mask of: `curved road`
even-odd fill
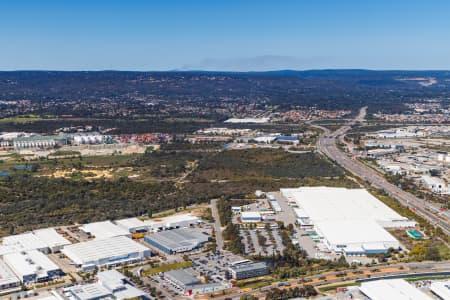
[[[365,118],[367,107],[363,107],[360,111],[359,115],[352,121],[333,132],[324,127],[316,125],[312,125],[324,131],[320,138],[317,145],[318,151],[325,155],[355,175],[368,182],[373,186],[377,188],[385,191],[404,205],[412,209],[417,214],[425,219],[433,225],[441,229],[446,235],[450,235],[450,224],[448,218],[441,218],[439,209],[426,201],[411,194],[390,183],[383,177],[374,170],[366,166],[360,162],[349,157],[338,148],[336,142],[338,137],[344,134],[357,122],[362,122]]]

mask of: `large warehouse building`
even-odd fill
[[[125,229],[131,233],[138,232],[151,231],[155,231],[155,232],[169,229],[173,229],[190,227],[199,223],[200,219],[197,217],[190,214],[181,214],[160,218],[156,218],[143,221],[136,217],[118,220],[114,222],[122,228]]]
[[[41,229],[33,231],[33,233],[37,238],[45,243],[48,247],[52,253],[59,252],[64,246],[69,245],[72,243],[61,235],[57,233],[55,229],[51,228],[44,228],[46,229]]]
[[[209,241],[209,236],[198,229],[182,228],[180,229],[176,229],[159,232],[151,234],[145,236],[144,241],[167,254],[179,253],[182,252],[191,251],[199,247],[205,243]]]
[[[46,256],[41,252],[37,250],[32,250],[28,251],[18,252],[4,255],[3,259],[6,263],[20,280],[23,283],[44,282],[58,278],[62,273],[61,269]]]
[[[113,238],[97,239],[66,246],[61,250],[66,256],[74,262],[77,267],[83,270],[90,270],[102,266],[112,266],[137,262],[142,260],[151,255],[151,250],[125,236],[111,237]]]
[[[384,228],[410,227],[415,226],[415,222],[403,217],[363,189],[352,189],[328,187],[302,187],[293,189],[281,189],[282,195],[291,203],[295,203],[302,215],[298,224],[310,227],[312,225],[322,239],[325,246],[331,251],[353,255],[358,255],[387,252],[389,248],[399,248],[401,244],[390,234]]]
[[[32,250],[38,250],[44,253],[54,252],[58,252],[63,246],[71,244],[68,240],[56,232],[56,230],[52,228],[48,228],[44,229],[41,229],[21,234],[3,237],[2,244],[0,247],[0,256],[5,254],[18,252]]]
[[[123,228],[115,224],[110,221],[104,221],[100,222],[96,222],[82,225],[79,230],[81,230],[90,236],[92,236],[96,239],[104,239],[119,236],[126,236],[131,237],[130,232]]]
[[[22,289],[21,288],[21,283],[19,279],[4,261],[0,260],[0,294],[7,292],[9,292]]]
[[[359,289],[361,293],[368,297],[368,299],[373,300],[432,300],[432,298],[402,279],[393,279],[389,280],[380,280],[365,282],[362,283]]]
[[[371,221],[322,221],[315,224],[318,235],[326,237],[323,241],[327,248],[337,253],[345,253],[348,255],[356,255],[377,253],[384,252],[390,248],[398,249],[400,247],[400,243],[387,231],[375,222]]]

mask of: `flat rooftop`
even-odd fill
[[[209,236],[199,229],[181,228],[180,229],[176,229],[159,232],[147,235],[147,239],[148,238],[157,243],[163,246],[168,249],[175,249],[181,247],[196,247],[198,244],[207,242],[209,240]]]
[[[103,239],[118,236],[125,236],[130,234],[130,232],[124,228],[112,223],[111,221],[103,221],[101,222],[96,222],[82,225],[80,228],[83,231],[95,237],[95,239]]]
[[[33,234],[39,239],[44,242],[47,246],[51,248],[54,247],[59,247],[71,244],[72,243],[61,235],[57,233],[55,229],[51,228],[47,228],[45,229],[41,229],[33,231]]]
[[[407,221],[408,219],[400,215],[379,200],[364,189],[353,189],[329,187],[302,187],[291,189],[281,189],[281,193],[288,199],[293,199],[302,210],[304,210],[309,217],[313,222],[328,221],[372,220],[381,223],[387,223],[395,221]]]
[[[19,279],[14,273],[7,265],[3,260],[0,260],[0,284],[1,286],[13,284],[19,282]]]
[[[410,284],[402,279],[394,279],[390,280],[377,280],[375,281],[363,282],[359,288],[361,292],[372,300],[432,300],[432,298],[427,295]]]
[[[37,250],[29,250],[31,251],[6,254],[3,258],[6,263],[13,269],[17,276],[23,277],[30,274],[34,274],[46,276],[48,271],[52,271],[60,269],[56,264],[51,261],[48,257],[41,252]]]
[[[323,221],[315,223],[317,229],[326,239],[331,244],[337,245],[340,244],[346,245],[355,244],[361,244],[361,245],[371,249],[388,249],[390,245],[392,246],[399,247],[398,241],[387,231],[377,223],[369,220],[370,221]]]
[[[193,269],[189,268],[185,269],[178,269],[169,271],[164,273],[165,276],[167,276],[171,279],[180,283],[185,286],[192,285],[200,283],[200,280],[194,276],[195,273]]]
[[[446,299],[444,300],[450,299],[450,280],[445,280],[447,281],[438,281],[431,283],[430,288],[430,289],[434,294],[438,295],[441,299]]]
[[[92,261],[96,261],[107,258],[124,257],[131,253],[150,251],[148,248],[140,244],[125,236],[114,237],[105,239],[95,240],[68,245],[63,248],[62,252],[70,258],[74,262],[81,265]]]

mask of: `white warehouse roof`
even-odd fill
[[[31,250],[37,249],[38,250],[43,250],[48,248],[47,244],[45,243],[35,235],[31,232],[20,234],[17,235],[7,236],[3,238],[2,243],[5,247],[2,249],[6,249],[8,248],[12,250],[9,252],[15,252]]]
[[[241,220],[244,222],[249,221],[253,222],[257,221],[261,221],[261,214],[258,212],[246,211],[241,213]]]
[[[167,228],[184,227],[188,226],[189,224],[193,224],[198,223],[200,219],[197,217],[190,214],[178,214],[180,215],[175,215],[162,218],[156,218],[144,221],[145,225],[149,227],[149,229]]]
[[[364,189],[353,189],[329,187],[302,187],[294,189],[281,189],[281,193],[287,198],[295,201],[300,208],[304,210],[313,222],[328,221],[370,220],[375,221],[385,227],[390,227],[400,223],[404,224],[404,226],[409,226],[413,225],[408,219],[400,215],[379,200]]]
[[[0,260],[0,287],[7,286],[12,286],[15,284],[20,283],[19,279],[7,265],[3,260]]]
[[[124,219],[123,219],[115,221],[116,224],[121,227],[131,232],[133,231],[140,230],[148,230],[148,226],[141,220],[135,217],[130,218]]]
[[[125,236],[119,236],[105,239],[98,239],[65,246],[62,251],[69,258],[78,265],[95,264],[100,264],[99,261],[105,261],[105,263],[117,260],[128,259],[131,254],[136,254],[136,257],[143,257],[150,254],[150,250],[146,247]]]
[[[71,244],[72,243],[61,235],[57,233],[55,229],[51,228],[46,228],[44,229],[40,229],[33,232],[36,237],[46,244],[49,248],[60,247]]]
[[[336,246],[345,245],[348,252],[385,251],[392,247],[392,248],[396,248],[400,247],[399,242],[387,231],[377,223],[369,220],[370,221],[325,221],[314,223],[319,234],[323,236],[333,251],[340,251]]]
[[[12,253],[4,255],[3,259],[19,278],[23,278],[28,275],[36,274],[38,278],[41,276],[47,277],[47,272],[58,270],[59,268],[56,264],[51,261],[48,257],[41,252],[37,250],[31,250],[26,252],[22,252]]]
[[[439,281],[431,283],[430,288],[431,291],[442,299],[446,300],[450,300],[450,280],[446,280],[448,281]]]
[[[129,236],[131,232],[119,226],[114,224],[110,221],[103,221],[101,222],[96,222],[82,225],[80,228],[83,231],[95,237],[95,239],[102,239],[109,238],[117,236]]]
[[[369,299],[374,300],[432,300],[432,298],[422,292],[404,280],[402,279],[394,279],[390,280],[379,280],[367,282],[363,282],[359,288],[362,293],[366,295]]]

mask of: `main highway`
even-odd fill
[[[353,158],[348,156],[338,148],[337,143],[338,138],[343,136],[355,123],[364,121],[367,109],[367,107],[363,107],[360,111],[357,117],[333,132],[324,127],[316,125],[311,125],[321,129],[323,132],[317,144],[318,151],[331,159],[351,173],[369,183],[376,188],[384,190],[392,197],[396,199],[405,206],[411,208],[414,212],[428,221],[432,225],[441,229],[445,234],[450,235],[450,224],[448,218],[441,214],[440,210],[430,203],[413,195],[390,183],[382,176],[379,173]]]

